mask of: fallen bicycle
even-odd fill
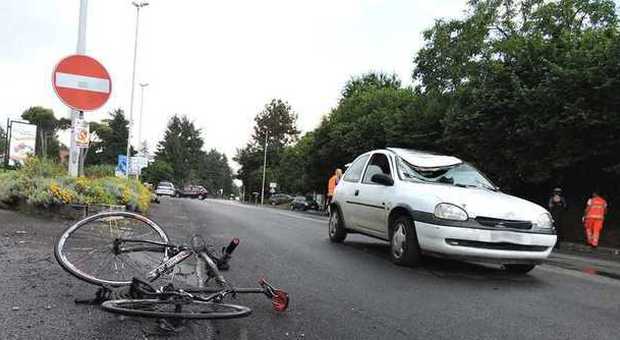
[[[220,271],[228,269],[231,255],[239,243],[239,239],[233,239],[228,246],[223,248],[220,257],[207,245],[201,236],[192,236],[191,245],[180,245],[172,244],[163,229],[153,221],[141,215],[125,212],[105,212],[85,218],[66,229],[55,244],[55,257],[64,270],[84,281],[99,286],[96,298],[75,302],[100,304],[105,311],[126,315],[174,320],[193,319],[228,319],[249,316],[252,311],[249,307],[225,302],[242,294],[263,294],[270,299],[274,310],[278,312],[284,312],[289,304],[289,296],[284,290],[274,288],[265,278],[259,279],[259,286],[255,288],[235,288],[226,280]],[[175,267],[190,258],[195,258],[195,273],[197,277],[197,287],[189,289],[180,289],[169,283],[157,289],[153,287],[154,282],[162,277],[175,276]],[[216,286],[208,286],[211,281],[215,282]]]

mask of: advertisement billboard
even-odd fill
[[[37,126],[32,124],[22,123],[24,122],[11,121],[10,126],[9,153],[8,165],[13,166],[20,165],[24,163],[27,157],[35,154]]]

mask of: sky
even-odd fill
[[[273,98],[286,99],[298,116],[298,127],[304,132],[312,130],[337,103],[342,87],[351,77],[370,71],[395,72],[405,84],[410,84],[415,53],[423,44],[422,32],[431,27],[435,19],[461,17],[466,9],[465,0],[350,0],[276,1],[152,0],[140,13],[140,18],[134,106],[134,137],[137,137],[141,94],[138,83],[149,83],[144,92],[142,135],[152,152],[163,135],[169,117],[174,114],[187,115],[202,132],[207,149],[214,148],[232,158],[237,148],[243,147],[251,136],[254,116]],[[7,117],[17,119],[28,107],[37,105],[52,108],[57,117],[69,117],[69,111],[55,95],[51,82],[52,70],[61,58],[76,52],[80,0],[0,0],[0,124],[5,127]],[[88,0],[86,54],[98,59],[112,76],[112,95],[101,109],[85,113],[85,119],[96,121],[106,118],[111,110],[122,107],[129,115],[136,10],[129,0]],[[66,134],[60,137],[66,144]]]

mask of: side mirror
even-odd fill
[[[375,174],[371,177],[371,181],[385,186],[392,186],[394,185],[394,181],[391,176],[381,173],[377,173],[379,174]]]

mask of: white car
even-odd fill
[[[171,182],[160,182],[157,187],[155,191],[156,195],[161,196],[167,196],[174,197],[177,193],[177,192],[174,186]]]
[[[389,241],[392,260],[397,264],[415,265],[420,263],[422,254],[502,264],[506,270],[517,273],[526,273],[547,258],[556,242],[556,236],[551,215],[543,207],[522,199],[503,193],[473,166],[454,157],[396,148],[368,152],[358,157],[348,168],[336,187],[329,224],[329,236],[332,242],[342,242],[349,233],[359,233]]]

